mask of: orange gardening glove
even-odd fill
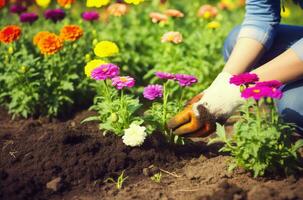
[[[174,134],[187,137],[205,137],[209,135],[215,131],[216,129],[216,121],[214,116],[210,114],[208,110],[202,105],[197,106],[197,111],[200,113],[195,113],[193,110],[193,104],[197,102],[202,98],[203,94],[200,94],[189,100],[184,109],[184,110],[179,113],[170,120],[167,125],[168,127],[169,128],[173,130]]]

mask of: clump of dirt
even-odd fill
[[[80,125],[81,117],[76,116],[74,120],[63,122],[50,123],[44,120],[22,120],[17,123],[12,121],[3,120],[4,124],[0,123],[0,147],[1,151],[0,156],[0,199],[48,199],[52,196],[59,195],[76,187],[85,187],[90,184],[112,176],[117,176],[121,171],[126,170],[128,175],[137,175],[141,174],[143,169],[151,165],[162,166],[166,168],[176,168],[181,167],[180,161],[184,159],[188,159],[199,156],[206,148],[201,144],[193,144],[177,148],[173,146],[169,146],[165,143],[165,139],[160,135],[156,135],[148,138],[142,147],[134,148],[127,147],[123,144],[121,139],[113,135],[102,136],[98,129],[96,124]]]

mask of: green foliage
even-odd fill
[[[115,184],[117,189],[120,189],[118,190],[122,189],[123,185],[123,184],[125,181],[126,179],[127,181],[128,176],[124,177],[124,171],[125,173],[124,169],[122,172],[117,179],[117,180],[112,179],[114,178],[108,178],[104,181],[107,182],[111,182]]]
[[[155,174],[151,177],[151,180],[157,183],[160,183],[162,179],[162,173],[160,172]]]
[[[94,104],[90,109],[95,111],[99,114],[97,116],[89,117],[82,122],[94,121],[98,121],[100,130],[105,130],[104,134],[111,132],[119,136],[123,136],[123,130],[129,128],[130,124],[134,123],[139,125],[143,123],[143,118],[138,117],[137,113],[142,104],[139,103],[139,99],[134,97],[130,95],[123,94],[122,90],[120,94],[114,87],[109,87],[107,81],[100,81],[97,85],[99,93],[100,94],[95,97]]]
[[[303,140],[300,140],[293,144],[290,139],[291,135],[294,131],[293,125],[289,124],[283,123],[281,119],[279,118],[272,105],[268,107],[271,109],[269,112],[264,109],[264,104],[262,108],[260,101],[259,105],[251,101],[247,103],[242,111],[241,119],[234,124],[233,136],[228,137],[223,126],[217,124],[217,137],[209,141],[209,144],[220,142],[224,142],[224,147],[219,151],[229,152],[233,158],[232,164],[231,164],[229,169],[231,170],[237,167],[242,167],[247,170],[252,171],[255,177],[264,175],[267,172],[274,173],[282,170],[286,173],[291,173],[298,169],[298,149],[303,146]],[[256,112],[250,112],[252,108]]]

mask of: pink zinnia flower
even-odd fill
[[[113,64],[109,63],[107,64],[103,64],[96,68],[91,72],[91,77],[96,80],[104,80],[112,78],[118,75],[119,75],[119,67]]]
[[[280,99],[282,97],[283,93],[279,90],[278,89],[264,86],[253,86],[255,87],[245,88],[241,94],[242,97],[246,99],[250,98],[254,98],[255,100],[259,100],[262,98],[268,97],[276,99]]]
[[[175,79],[175,75],[171,73],[163,72],[155,72],[155,74],[158,78],[163,79]]]
[[[265,86],[274,88],[278,88],[282,86],[283,84],[279,81],[275,80],[271,80],[271,81],[258,82],[257,81],[256,86]]]
[[[144,90],[143,94],[144,98],[148,99],[149,100],[154,100],[159,97],[162,97],[163,95],[163,87],[161,85],[157,85],[157,84],[155,85],[150,85],[144,88]]]
[[[195,76],[183,74],[177,74],[176,73],[175,78],[178,82],[180,86],[184,87],[193,85],[193,84],[198,82],[198,80]]]
[[[112,81],[112,85],[116,87],[119,90],[123,89],[125,87],[132,88],[135,84],[135,79],[131,77],[127,76],[117,76],[111,79]]]
[[[149,16],[152,20],[153,23],[157,23],[159,22],[166,23],[168,21],[168,17],[165,15],[161,13],[153,12],[152,11],[149,15]]]
[[[258,76],[256,74],[250,73],[242,73],[244,74],[237,75],[233,75],[232,79],[231,77],[230,79],[230,83],[238,86],[242,85],[253,84],[259,80]]]

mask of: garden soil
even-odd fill
[[[254,179],[250,174],[240,170],[229,173],[227,169],[230,156],[218,153],[218,146],[207,147],[204,141],[200,141],[184,146],[168,146],[160,135],[150,136],[141,148],[126,147],[120,138],[110,135],[103,136],[98,129],[98,125],[94,123],[81,124],[82,120],[94,113],[86,111],[80,112],[70,119],[65,121],[44,119],[12,120],[5,110],[0,109],[0,200],[33,200],[37,199],[54,200],[64,199],[79,200],[115,199],[120,200],[136,199],[191,200],[239,200],[243,199],[256,200],[269,199],[280,200],[290,200],[303,199],[303,178],[302,174],[285,177],[271,177]],[[124,181],[122,189],[118,190],[112,182],[108,181],[109,177],[116,179],[124,169],[128,178]],[[157,183],[151,180],[151,176],[158,172],[162,174],[161,182]]]

